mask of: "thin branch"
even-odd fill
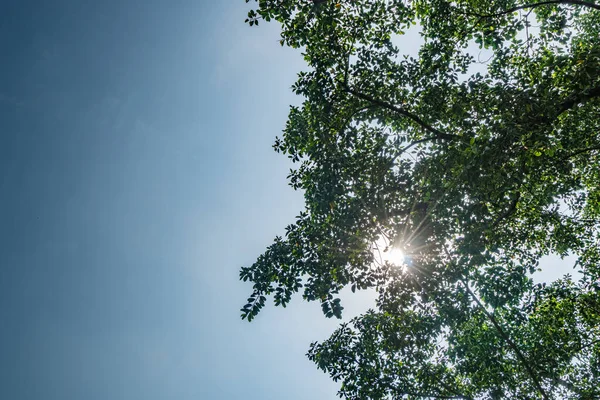
[[[595,345],[600,343],[600,338],[589,343],[587,343],[581,346],[579,350],[586,350],[591,347],[595,346]]]
[[[564,99],[562,102],[558,104],[553,114],[548,114],[540,116],[531,116],[532,120],[539,124],[542,123],[552,123],[564,113],[570,110],[579,104],[583,104],[589,101],[600,97],[600,86],[597,86],[573,93]]]
[[[579,392],[575,386],[567,381],[564,380],[560,378],[553,378],[553,382],[558,385],[562,386],[564,388],[573,392],[577,393]]]
[[[419,397],[427,399],[460,399],[471,400],[471,398],[470,397],[462,396],[463,395],[451,396],[438,395],[428,394],[416,393],[404,391],[402,391],[403,392],[402,394],[408,395],[410,396]]]
[[[412,142],[408,145],[401,149],[398,154],[394,157],[394,161],[403,154],[411,148],[416,145],[422,143],[438,139],[437,137],[429,137],[421,139]]]
[[[569,110],[578,104],[583,103],[592,99],[600,97],[600,86],[598,86],[583,91],[583,92],[573,94],[560,104],[558,108],[558,116],[564,112]]]
[[[600,150],[600,145],[595,145],[597,146],[593,146],[581,149],[573,152],[564,156],[563,159],[567,159],[578,155],[581,154],[596,150]]]
[[[528,19],[530,14],[532,10],[529,10],[526,15],[525,18],[525,25],[526,39],[527,51],[527,55],[530,56],[531,49],[530,40],[531,40],[529,30],[529,21]]]
[[[375,105],[372,104],[359,108],[355,110],[345,119],[343,124],[341,126],[341,130],[345,129],[356,116],[361,113],[375,107]]]
[[[478,298],[472,291],[464,279],[461,278],[461,282],[469,294],[474,300],[494,326],[502,338],[515,353],[517,357],[526,370],[543,399],[550,399],[550,398],[541,385],[539,379],[531,367],[525,356],[504,330],[496,319],[485,307]]]
[[[435,135],[435,139],[452,140],[460,139],[460,136],[446,133],[439,130],[433,127],[424,121],[418,116],[402,108],[371,96],[357,91],[347,86],[344,90],[359,98],[387,109],[410,119],[426,130]]]
[[[487,14],[469,13],[469,14],[483,18],[490,18],[497,17],[512,13],[519,10],[535,8],[546,5],[563,4],[580,5],[592,8],[600,11],[600,5],[590,2],[582,0],[549,0],[545,1],[525,4],[520,6],[516,6],[500,12],[493,14]]]
[[[444,382],[443,380],[440,380],[440,385],[448,391],[456,395],[458,397],[455,397],[461,399],[466,400],[473,400],[473,398],[469,396],[465,395],[463,395],[455,390]]]
[[[521,192],[517,192],[517,194],[513,200],[511,202],[508,209],[497,218],[496,219],[492,224],[492,228],[494,228],[498,226],[503,220],[507,218],[515,212],[519,201],[521,196]]]

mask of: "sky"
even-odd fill
[[[285,310],[269,307],[251,324],[241,320],[239,311],[252,287],[237,280],[240,266],[251,264],[302,208],[302,196],[287,186],[288,161],[270,148],[284,125],[289,105],[298,102],[289,89],[302,65],[301,55],[278,46],[276,25],[252,29],[243,24],[248,7],[243,1],[208,2],[196,1],[102,1],[4,2],[0,20],[0,335],[0,399],[266,399],[333,399],[338,388],[304,356],[310,342],[326,338],[339,322],[323,318],[318,303],[304,303],[299,299]],[[348,301],[348,316],[370,307],[369,296]]]
[[[251,288],[238,280],[239,267],[251,264],[302,208],[302,196],[287,186],[286,177],[290,166],[286,158],[273,152],[271,144],[284,125],[289,105],[300,102],[289,90],[303,64],[300,53],[280,47],[275,24],[250,29],[243,23],[248,7],[242,0],[215,2],[192,0],[162,1],[56,1],[49,2],[5,1],[0,14],[0,346],[0,398],[25,400],[32,399],[130,399],[333,399],[338,388],[304,356],[310,342],[327,338],[340,321],[324,319],[317,303],[304,303],[298,298],[286,309],[267,307],[252,324],[241,320],[239,311]],[[346,319],[372,306],[372,293],[346,297]]]

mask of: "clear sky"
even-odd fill
[[[302,65],[300,54],[279,47],[276,25],[251,29],[244,24],[246,3],[239,1],[91,1],[3,2],[0,20],[0,399],[104,399],[333,399],[338,388],[304,356],[310,342],[326,338],[339,322],[323,318],[318,303],[304,304],[298,299],[286,311],[269,307],[251,324],[240,320],[239,311],[252,287],[238,281],[239,266],[250,264],[302,208],[302,197],[286,185],[287,159],[273,152],[271,144],[284,125],[289,104],[297,102],[289,89]],[[366,309],[367,302],[354,298],[348,309]]]
[[[286,310],[269,307],[251,324],[239,320],[239,311],[251,287],[237,281],[239,267],[251,263],[302,207],[302,197],[286,186],[287,160],[271,150],[272,141],[284,125],[289,104],[298,102],[289,89],[303,65],[299,53],[278,46],[276,25],[250,29],[243,23],[247,9],[243,1],[52,1],[4,1],[0,18],[0,398],[21,400],[254,399],[334,399],[337,386],[304,357],[309,342],[326,338],[339,322],[323,318],[318,304],[306,304],[297,299]],[[346,300],[347,316],[369,307],[369,294]]]

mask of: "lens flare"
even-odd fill
[[[373,246],[373,252],[376,262],[380,264],[384,264],[387,263],[391,265],[399,267],[403,267],[407,263],[406,257],[403,251],[399,248],[393,246],[387,239],[382,237],[375,242]]]
[[[401,266],[405,264],[405,255],[403,251],[399,249],[395,248],[389,248],[388,251],[384,253],[383,257],[384,261],[386,261],[391,264],[397,266]]]

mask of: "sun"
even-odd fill
[[[388,251],[383,254],[383,259],[389,263],[396,266],[401,266],[405,264],[405,255],[403,251],[397,248],[392,247],[388,249]]]
[[[381,237],[372,245],[375,261],[382,265],[386,263],[395,266],[399,267],[403,267],[406,263],[406,257],[403,251],[399,248],[393,246],[387,238]]]

